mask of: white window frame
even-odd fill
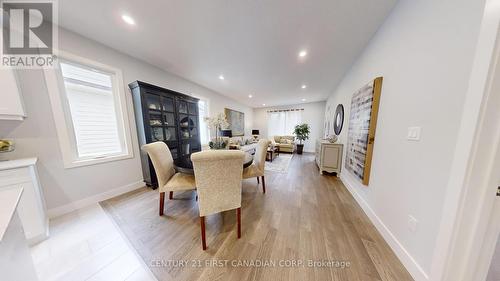
[[[202,125],[200,122],[200,142],[202,146],[208,146],[208,145],[210,141],[210,129],[206,128],[201,128],[201,124]],[[210,116],[210,104],[208,99],[200,97],[197,97],[199,100],[204,102],[206,106],[206,116],[203,116],[203,118],[211,117]],[[207,139],[205,144],[203,141],[202,139],[201,141],[201,130],[202,130],[205,129],[207,133]],[[200,116],[201,118],[201,115]]]
[[[125,94],[126,90],[123,81],[121,70],[101,63],[72,54],[66,52],[58,51],[58,58],[100,70],[112,74],[113,96],[114,94],[116,119],[118,124],[119,135],[124,136],[121,140],[124,150],[122,153],[118,154],[97,156],[93,157],[79,157],[77,149],[76,138],[70,112],[61,70],[59,64],[59,60],[57,60],[57,67],[44,69],[44,73],[48,91],[58,138],[65,168],[71,168],[97,164],[133,158],[133,150],[130,126]]]
[[[204,117],[210,117],[210,99],[204,96],[201,96],[194,93],[191,93],[191,97],[192,96],[196,98],[205,102],[206,106],[207,115]],[[199,121],[200,129],[200,133],[199,131],[200,137],[200,143],[203,151],[209,148],[209,144],[208,144],[211,140],[211,130],[207,128],[207,132],[208,142],[205,144],[203,144],[203,142],[201,139],[201,124]]]

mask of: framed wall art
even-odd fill
[[[244,123],[244,113],[227,108],[225,108],[225,112],[226,118],[229,124],[228,128],[227,129],[232,131],[232,136],[244,136],[245,132]]]
[[[364,86],[353,94],[351,101],[351,106],[349,118],[348,137],[347,143],[345,167],[349,171],[365,185],[369,184],[371,166],[377,121],[383,77],[378,77]]]

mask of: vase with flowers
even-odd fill
[[[229,125],[227,121],[226,117],[224,113],[220,113],[213,117],[207,117],[206,116],[205,121],[210,129],[215,129],[215,137],[214,141],[210,141],[208,146],[212,149],[224,149],[226,148],[226,144],[219,135],[219,132],[224,129],[226,129]]]

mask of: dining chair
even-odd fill
[[[193,164],[198,195],[198,202],[203,250],[206,250],[205,221],[205,216],[229,210],[236,209],[237,217],[237,237],[241,238],[241,198],[242,176],[244,157],[244,152],[237,150],[211,150],[194,153],[190,156]]]
[[[265,167],[265,162],[267,150],[268,147],[271,142],[265,139],[260,139],[257,145],[253,163],[248,167],[244,169],[243,174],[244,179],[252,178],[257,177],[257,183],[259,183],[259,177],[263,178],[262,179],[262,183],[263,193],[267,192],[266,191],[265,186],[265,175],[264,171]]]
[[[164,213],[165,192],[169,192],[169,199],[173,199],[173,192],[178,191],[195,190],[196,188],[195,180],[193,175],[182,173],[176,173],[171,153],[168,147],[164,142],[159,141],[152,143],[146,144],[142,146],[142,150],[146,151],[153,165],[158,181],[158,190],[160,194],[159,203],[159,214],[161,217]]]

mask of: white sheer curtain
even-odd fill
[[[302,110],[285,110],[281,111],[274,111],[268,112],[268,137],[270,138],[277,135],[293,135],[294,128],[296,125],[301,123],[302,119]]]

